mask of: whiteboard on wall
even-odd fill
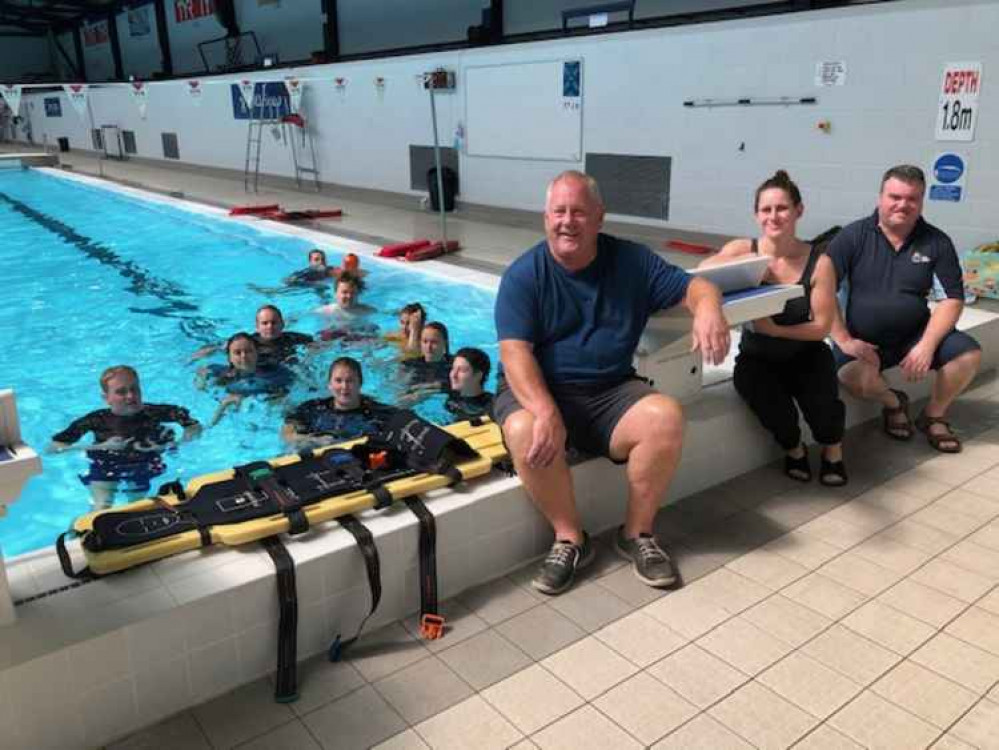
[[[557,161],[582,161],[582,59],[575,58],[543,61],[466,67],[464,71],[466,111],[466,155]]]

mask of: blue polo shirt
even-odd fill
[[[876,210],[872,215],[847,225],[830,243],[828,254],[834,266],[838,282],[849,281],[846,323],[852,336],[882,346],[891,346],[911,341],[920,335],[930,316],[926,297],[933,284],[933,275],[938,276],[948,298],[964,300],[964,292],[961,268],[953,243],[946,234],[920,217],[910,235],[897,252],[878,225],[878,216]]]
[[[519,340],[534,344],[534,353],[548,384],[577,384],[594,385],[619,381],[633,374],[632,360],[641,334],[652,312],[673,306],[683,299],[691,277],[683,270],[666,262],[644,245],[600,234],[598,238],[597,257],[585,268],[576,272],[567,271],[553,259],[546,240],[529,249],[508,267],[502,278],[495,306],[495,320],[499,340]]]

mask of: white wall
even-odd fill
[[[950,232],[962,250],[995,237],[999,200],[999,84],[988,77],[999,68],[999,4],[982,0],[910,0],[776,17],[439,54],[304,68],[299,75],[325,77],[306,91],[306,109],[319,134],[323,180],[409,194],[408,145],[431,142],[428,97],[415,80],[419,72],[443,65],[458,69],[459,92],[438,97],[441,141],[448,145],[463,113],[462,66],[581,56],[584,60],[584,151],[673,156],[671,226],[735,234],[753,231],[750,207],[753,188],[778,168],[787,168],[805,194],[804,237],[864,215],[873,208],[881,172],[892,163],[912,162],[928,168],[937,153],[951,149],[967,156],[966,200],[956,204],[927,203],[927,216]],[[200,111],[191,108],[178,84],[157,86],[150,96],[148,120],[141,122],[125,93],[96,91],[95,117],[136,130],[141,155],[160,156],[159,131],[176,129],[185,161],[242,169],[246,124],[232,119],[228,88],[210,87]],[[539,208],[546,180],[562,169],[583,166],[579,163],[463,157],[461,163],[461,194],[464,201],[526,209]],[[986,73],[975,143],[941,144],[933,140],[938,88],[945,62],[982,61]],[[681,106],[686,98],[817,95],[818,106],[691,109]],[[845,87],[815,88],[815,62],[841,59],[849,66]],[[77,128],[73,144],[82,143],[82,124],[67,104],[63,119],[35,122],[36,141],[48,128],[49,140]],[[290,157],[272,142],[265,144],[263,170],[290,175]],[[349,79],[342,95],[330,83],[334,75]],[[372,83],[375,76],[385,76],[386,88],[379,94]],[[827,118],[833,126],[828,136],[815,126]]]

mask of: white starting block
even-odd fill
[[[685,308],[679,307],[652,315],[642,336],[634,363],[637,372],[640,376],[651,379],[656,389],[683,402],[690,402],[700,391],[703,384],[702,362],[700,352],[691,352],[691,317]],[[758,287],[726,294],[724,298],[723,311],[730,325],[735,326],[756,319],[781,313],[788,300],[803,296],[804,290],[799,284]]]
[[[16,501],[29,478],[42,472],[42,464],[38,454],[22,442],[20,427],[13,390],[8,389],[0,390],[0,517],[6,514],[6,506]],[[0,557],[0,626],[14,622],[14,612],[2,557]]]

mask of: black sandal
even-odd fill
[[[884,433],[895,440],[904,441],[911,440],[914,432],[913,424],[909,416],[909,398],[905,392],[894,389],[890,389],[895,395],[899,402],[899,406],[894,408],[888,407],[882,407],[882,425]],[[897,420],[901,416],[905,420]]]
[[[960,453],[962,449],[962,441],[954,432],[946,418],[928,416],[924,411],[916,418],[915,427],[925,434],[929,443],[934,449],[943,453]],[[940,425],[947,431],[943,433],[935,433],[930,430],[935,425]]]
[[[821,460],[819,475],[819,483],[828,487],[841,487],[847,484],[848,478],[843,461],[829,461],[824,456]]]
[[[785,455],[784,466],[784,474],[795,481],[804,482],[811,482],[812,476],[807,447],[803,443],[801,447],[804,452],[802,456],[798,458],[794,458],[789,455]]]

